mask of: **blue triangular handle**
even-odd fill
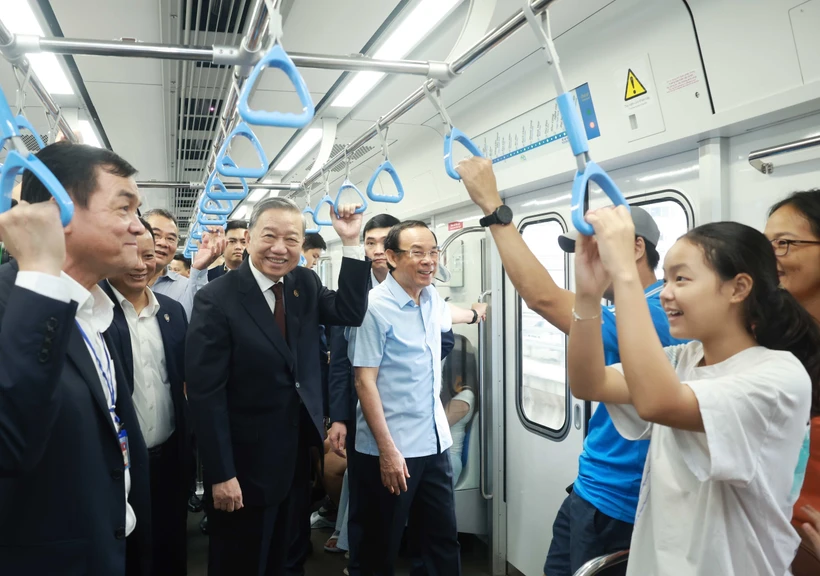
[[[224,227],[227,223],[227,216],[221,215],[211,217],[207,214],[199,213],[198,215],[197,222],[203,227],[211,227],[215,226]]]
[[[22,115],[18,115],[15,119],[18,129],[18,130],[25,129],[31,132],[40,149],[42,149],[45,147],[45,143],[26,117]]]
[[[345,190],[354,190],[361,200],[361,205],[353,212],[360,215],[366,211],[368,204],[366,198],[361,192],[350,180],[346,178],[340,187],[333,205],[337,215],[339,214],[339,206],[341,205],[340,201],[342,194]]]
[[[572,221],[576,229],[582,234],[589,236],[594,235],[594,228],[584,219],[584,200],[587,190],[589,180],[598,184],[611,200],[615,206],[622,205],[629,208],[627,201],[611,177],[593,161],[588,161],[584,173],[578,172],[573,182],[571,212]]]
[[[453,142],[456,141],[462,144],[469,152],[478,157],[483,157],[483,155],[478,147],[462,132],[457,127],[452,127],[450,131],[444,138],[444,152],[445,170],[450,177],[455,180],[461,180],[460,175],[455,171],[453,161]]]
[[[234,209],[234,204],[230,201],[225,201],[215,200],[211,198],[206,194],[201,197],[199,204],[199,210],[201,214],[224,216],[230,215]]]
[[[74,204],[64,187],[48,168],[33,154],[24,157],[14,150],[7,152],[6,160],[0,169],[0,214],[10,209],[13,190],[16,176],[24,171],[28,170],[37,177],[50,193],[55,200],[59,208],[62,225],[67,226],[70,222],[74,213]]]
[[[308,227],[310,223],[316,224],[315,219],[314,211],[310,206],[306,206],[303,212],[306,227],[305,228],[305,234],[319,234],[321,227],[317,224],[315,228]]]
[[[312,121],[315,113],[314,105],[307,86],[292,61],[278,42],[270,50],[255,66],[240,96],[238,107],[241,118],[250,124],[266,126],[292,128],[303,128]],[[302,113],[298,114],[250,109],[248,102],[250,94],[263,70],[268,67],[277,68],[285,73],[294,87],[303,107]]]
[[[390,161],[386,160],[379,166],[371,177],[366,190],[368,196],[372,201],[388,203],[398,203],[404,198],[404,191],[403,186],[394,167]],[[374,191],[374,186],[377,181],[378,177],[381,172],[385,172],[389,174],[395,184],[398,194],[396,195],[385,195],[379,194]]]
[[[325,221],[319,219],[319,213],[320,209],[324,204],[328,205],[330,210],[335,211],[335,206],[333,201],[328,194],[325,194],[320,200],[317,206],[314,210],[313,219],[314,223],[320,226],[332,226],[333,222],[329,219]]]
[[[243,186],[243,190],[234,192],[228,190],[222,181],[218,177],[215,170],[207,179],[205,189],[206,193],[211,199],[216,200],[241,201],[248,195],[249,190],[245,179],[240,179]]]
[[[191,229],[189,236],[190,239],[201,240],[202,238],[202,230],[198,223],[195,223]],[[194,251],[198,251],[197,247]]]
[[[186,243],[185,248],[183,252],[183,256],[188,259],[192,259],[194,255],[199,249],[191,244],[191,239]]]
[[[300,255],[299,266],[304,267],[307,265],[307,261],[304,255]]]
[[[226,139],[217,155],[215,163],[216,170],[222,175],[226,176],[244,178],[261,178],[267,173],[268,167],[268,160],[262,147],[261,144],[255,134],[245,122],[240,122]],[[242,136],[248,139],[253,145],[256,150],[260,163],[260,167],[256,168],[248,167],[238,167],[235,162],[231,158],[227,156],[229,146],[236,136]]]

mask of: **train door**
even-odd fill
[[[487,321],[479,325],[460,325],[454,327],[455,347],[443,365],[442,398],[446,411],[450,400],[467,398],[472,404],[466,422],[451,423],[455,447],[461,446],[461,471],[455,487],[455,499],[458,531],[462,534],[473,534],[490,549],[498,549],[499,527],[493,520],[498,514],[494,512],[493,489],[495,473],[493,466],[493,453],[502,454],[501,447],[494,448],[498,438],[493,429],[501,427],[503,398],[499,387],[492,385],[492,367],[501,365],[500,346],[495,348],[498,358],[493,357],[493,328],[500,332],[501,322],[501,306],[493,312],[494,297],[493,286],[500,287],[500,283],[492,281],[493,269],[500,275],[500,266],[492,267],[491,262],[496,253],[481,226],[471,226],[454,232],[447,238],[437,229],[442,250],[437,285],[441,295],[454,305],[466,308],[481,300],[489,305]],[[487,573],[486,554],[463,555],[465,573]],[[503,559],[497,562],[504,568]]]
[[[508,281],[505,286],[505,333],[506,338],[505,367],[505,448],[506,558],[511,566],[526,576],[541,576],[552,535],[552,522],[578,472],[578,458],[583,448],[587,422],[596,406],[571,397],[566,376],[566,336],[528,308]],[[566,230],[569,219],[568,198],[562,198],[555,211],[526,215],[519,221],[518,226],[524,240],[559,285],[572,290],[571,259],[561,251],[556,238]],[[661,239],[657,247],[662,261],[670,246],[694,223],[693,210],[687,198],[678,191],[665,190],[629,196],[630,204],[642,206],[654,217],[661,231]],[[593,194],[590,204],[594,208],[607,202],[600,194]],[[662,265],[656,273],[662,278]]]

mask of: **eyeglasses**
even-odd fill
[[[404,253],[409,253],[412,258],[416,260],[423,260],[429,253],[429,257],[433,260],[437,260],[439,258],[440,252],[439,248],[435,248],[428,251],[419,250],[415,249],[409,250],[397,250],[393,251],[397,254]]]
[[[820,245],[820,241],[796,240],[779,238],[771,241],[776,256],[784,256],[788,254],[792,245]]]

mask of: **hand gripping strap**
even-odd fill
[[[478,157],[484,157],[479,149],[465,134],[455,127],[452,127],[450,131],[444,138],[444,152],[445,170],[450,177],[455,180],[461,180],[460,175],[455,171],[453,161],[453,142],[456,141],[461,143],[469,152]]]
[[[589,236],[594,235],[594,228],[584,219],[584,202],[589,180],[599,185],[616,206],[621,205],[630,207],[615,183],[608,174],[593,161],[589,161],[583,173],[577,173],[573,183],[572,195],[571,214],[573,224],[580,233]]]

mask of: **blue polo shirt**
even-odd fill
[[[350,340],[353,367],[378,367],[377,385],[387,425],[394,443],[405,458],[422,457],[442,453],[453,444],[445,412],[440,399],[441,383],[441,333],[451,330],[452,321],[449,307],[433,286],[426,287],[421,292],[418,306],[389,273],[384,282],[371,290],[367,312],[361,327],[352,330]],[[356,451],[375,456],[379,455],[377,443],[366,422],[359,402],[357,409]]]
[[[573,487],[574,492],[606,515],[625,522],[634,524],[643,471],[650,440],[632,441],[624,439],[617,431],[604,404],[600,403],[589,422],[589,431],[584,443],[584,449],[579,459],[579,473]],[[659,281],[645,289],[646,299],[655,328],[663,346],[670,346],[686,342],[670,337],[668,319],[661,305],[659,296],[663,288],[663,282]],[[606,365],[621,363],[617,334],[615,306],[602,307],[602,328]]]

